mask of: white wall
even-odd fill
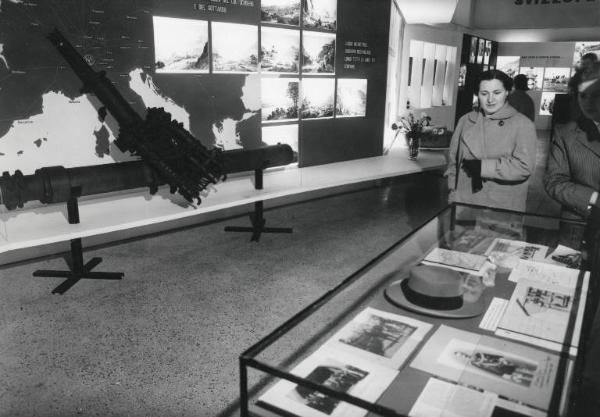
[[[401,64],[400,87],[398,97],[398,118],[407,112],[406,106],[408,94],[408,79],[410,44],[410,40],[416,40],[452,46],[456,47],[455,66],[454,71],[450,75],[454,88],[452,96],[451,105],[445,106],[438,106],[425,108],[411,109],[416,116],[425,111],[431,118],[435,125],[445,126],[449,129],[454,129],[454,117],[456,109],[456,102],[458,75],[458,66],[459,66],[463,32],[458,26],[450,25],[445,25],[441,27],[414,24],[405,26],[404,31],[403,45],[401,57]]]

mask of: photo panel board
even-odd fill
[[[421,108],[421,89],[424,64],[423,65],[424,57],[424,42],[411,40],[409,46],[409,52],[411,63],[409,70],[408,107],[413,108]]]
[[[317,29],[331,31],[336,31],[337,27],[337,0],[303,0],[303,27],[309,29]]]
[[[498,56],[496,63],[496,69],[506,73],[509,77],[513,78],[519,73],[520,63],[520,56]]]
[[[295,74],[299,73],[300,37],[300,31],[288,29],[268,27],[261,27],[261,71],[265,72],[282,73],[290,73]]]
[[[290,120],[294,120],[298,119],[299,90],[299,80],[296,78],[286,78],[262,77],[261,82],[261,104],[262,122],[268,122]]]
[[[566,68],[546,67],[544,73],[543,84],[542,88],[544,92],[567,93],[568,91],[568,83],[570,75],[570,68]]]
[[[600,41],[588,41],[584,42],[576,42],[575,47],[573,59],[573,68],[580,68],[580,61],[583,56],[588,53],[592,53],[596,55],[600,62]]]
[[[212,22],[212,50],[213,72],[218,73],[234,73],[257,72],[258,68],[258,26],[251,25],[217,22]]]
[[[469,63],[473,63],[472,64],[476,63],[477,55],[478,42],[478,38],[472,35],[470,43],[469,56]]]
[[[482,38],[479,38],[478,41],[477,56],[476,63],[479,64],[483,64],[483,60],[485,47],[486,40]]]
[[[261,0],[260,4],[261,6],[261,21],[265,23],[280,24],[286,25],[299,26],[300,20],[301,0]]]
[[[530,90],[534,91],[538,91],[542,90],[544,73],[544,67],[521,67],[518,74],[524,74],[527,78],[527,86]]]
[[[427,42],[425,41],[423,51],[423,71],[421,87],[421,107],[427,108],[432,106],[432,101],[434,77],[434,70],[435,44]]]
[[[435,44],[434,68],[433,85],[432,102],[432,106],[439,106],[443,105],[443,94],[447,63],[446,59],[447,57],[447,45]]]
[[[297,123],[292,124],[274,125],[262,125],[262,141],[265,145],[270,146],[281,144],[286,144],[290,146],[294,153],[294,162],[298,162],[299,146],[299,127]]]
[[[490,40],[485,40],[485,44],[483,54],[483,64],[485,65],[489,65],[490,63],[490,58],[492,46],[492,41]]]
[[[302,62],[302,73],[328,74],[335,74],[335,58],[336,38],[335,34],[309,31],[302,31],[302,47],[303,51]]]
[[[541,96],[539,114],[542,115],[551,116],[553,113],[554,102],[556,93],[554,92],[543,92]]]
[[[155,72],[160,73],[209,73],[209,50],[208,21],[176,18],[157,16],[153,16],[153,24],[155,55]]]
[[[367,79],[338,79],[337,84],[336,111],[336,117],[362,117],[366,116],[367,95]]]
[[[334,94],[335,80],[332,78],[303,78],[301,85],[301,115],[302,119],[308,119],[329,118],[334,116]]]

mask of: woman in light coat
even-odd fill
[[[450,144],[449,164],[446,172],[450,193],[448,202],[459,202],[525,212],[529,180],[534,171],[536,154],[536,133],[534,123],[507,103],[507,98],[512,86],[512,79],[502,71],[491,70],[482,73],[477,83],[479,108],[465,115],[459,120]]]

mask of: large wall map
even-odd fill
[[[273,22],[261,16],[261,1],[255,0],[0,0],[0,171],[31,173],[41,167],[59,165],[67,167],[100,164],[133,159],[131,155],[123,154],[113,143],[120,129],[95,96],[81,93],[81,82],[45,36],[57,27],[96,71],[104,71],[133,108],[143,116],[147,107],[163,107],[206,146],[220,146],[225,149],[252,148],[279,142],[281,138],[296,137],[296,144],[307,156],[299,158],[302,166],[377,155],[381,152],[387,42],[387,33],[378,22],[389,17],[389,0],[365,8],[361,0],[344,0],[337,3],[338,33],[329,28],[316,28],[308,22]],[[306,45],[302,60],[294,65],[307,65],[308,39],[337,39],[338,46],[351,41],[369,42],[378,59],[377,63],[345,69],[343,50],[336,51],[335,66],[328,69],[324,80],[339,88],[336,114],[331,118],[309,120],[306,111],[299,112],[299,120],[265,124],[260,93],[270,86],[260,74],[271,70],[271,80],[280,79],[285,58],[299,55],[293,44],[299,33],[284,28],[298,24]],[[197,62],[185,63],[194,71],[179,71],[175,68],[183,62],[159,62],[156,41],[157,16],[172,19],[198,20],[196,27],[209,28],[212,38],[210,67],[206,62],[208,47],[199,49]],[[235,35],[229,28],[267,35],[289,33],[291,38],[278,47],[277,72],[264,63],[255,62],[261,50],[256,42],[257,53],[248,55],[246,65],[231,72],[231,62],[222,63],[215,58],[239,59],[231,54],[238,49],[216,43],[227,39],[218,35],[219,30]],[[336,0],[302,0],[305,21],[313,11],[335,7]],[[295,76],[301,84],[305,103],[311,85],[317,83],[323,74],[312,74],[312,81],[300,74]],[[369,99],[358,107],[347,91],[366,90],[368,81]],[[279,13],[281,3],[265,1],[265,5]],[[196,45],[208,38],[208,31],[195,37]],[[182,46],[183,38],[174,35],[170,38]],[[244,35],[238,41],[255,47]],[[285,4],[300,4],[300,0],[284,0]],[[175,57],[185,61],[185,53]],[[167,44],[167,52],[174,47]]]

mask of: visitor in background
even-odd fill
[[[508,97],[508,103],[518,111],[528,117],[533,123],[535,119],[535,107],[532,98],[527,93],[528,89],[528,79],[526,75],[522,74],[519,74],[514,77],[514,88]]]
[[[449,202],[461,202],[497,208],[525,211],[529,179],[535,169],[536,133],[534,125],[531,121],[508,104],[507,99],[512,86],[512,79],[502,71],[490,70],[481,74],[476,85],[479,108],[461,117],[454,132],[450,146],[449,164],[446,173],[449,189]]]
[[[566,218],[584,218],[594,206],[600,207],[600,201],[598,194],[600,187],[600,62],[595,62],[586,67],[581,67],[572,78],[571,86],[571,93],[576,99],[579,109],[579,115],[573,120],[565,124],[557,125],[554,132],[549,154],[546,174],[544,178],[544,185],[547,192],[550,196],[562,204],[562,216]]]
[[[579,70],[584,71],[592,67],[594,63],[598,62],[598,57],[596,54],[589,52],[591,53],[587,53],[582,56],[580,61]]]

